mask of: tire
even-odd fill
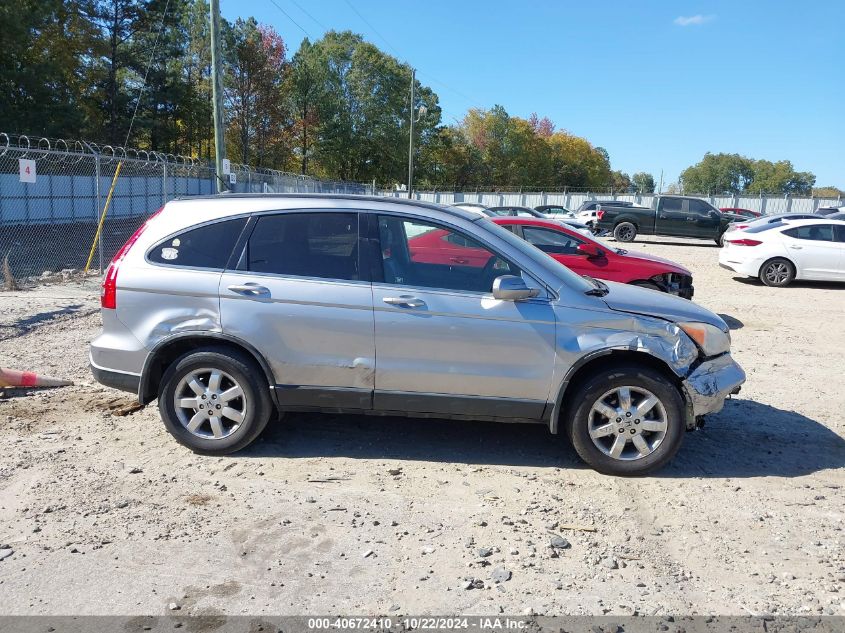
[[[795,267],[790,261],[784,258],[774,258],[764,263],[760,268],[759,277],[762,283],[771,287],[784,287],[790,284],[795,278]]]
[[[659,286],[654,283],[646,281],[634,281],[629,284],[643,288],[659,291],[663,291]]]
[[[615,226],[613,231],[613,235],[617,242],[632,242],[635,238],[637,234],[637,228],[632,222],[621,222]]]
[[[180,443],[198,453],[209,455],[223,455],[235,452],[249,445],[259,436],[266,426],[273,410],[269,390],[258,377],[264,377],[263,371],[248,354],[225,348],[214,347],[191,352],[174,361],[164,374],[159,392],[159,410],[166,429]],[[192,406],[177,406],[177,392],[181,401],[194,400]],[[219,375],[216,388],[212,381],[214,372]],[[194,387],[189,386],[192,378],[195,382]],[[187,428],[196,422],[194,430]]]
[[[600,473],[617,476],[641,476],[658,470],[674,457],[681,445],[685,431],[684,404],[677,387],[660,373],[648,367],[637,365],[626,365],[598,371],[582,381],[571,399],[572,407],[567,409],[565,427],[571,443],[583,461]],[[657,401],[637,417],[636,405],[645,403],[652,395]],[[627,388],[631,406],[625,407],[619,396]],[[615,418],[603,415],[596,409],[602,407],[611,415],[620,414]],[[617,457],[617,443],[622,437],[626,438]],[[591,437],[591,429],[596,438]]]
[[[725,233],[721,233],[715,241],[718,246],[720,247],[724,247],[725,243]]]

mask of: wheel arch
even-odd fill
[[[614,219],[613,226],[614,231],[619,224],[626,222],[633,224],[639,233],[640,228],[640,224],[637,218],[632,216],[624,216],[619,216]]]
[[[757,271],[756,277],[759,278],[765,266],[774,260],[784,260],[792,266],[794,273],[793,280],[800,280],[799,269],[795,262],[787,255],[774,255],[764,260],[760,265]]]
[[[179,357],[188,352],[196,350],[209,346],[228,348],[244,353],[253,358],[262,370],[267,381],[268,386],[272,388],[275,384],[274,374],[269,364],[260,352],[250,344],[236,337],[220,333],[205,333],[187,332],[170,336],[157,343],[148,356],[145,362],[140,381],[138,399],[141,404],[147,404],[157,397],[161,380],[167,367]]]
[[[558,434],[562,426],[560,422],[564,415],[568,414],[570,404],[567,400],[567,395],[571,396],[580,386],[585,378],[602,369],[607,369],[625,364],[639,364],[655,370],[662,374],[676,386],[682,399],[687,407],[689,403],[682,382],[683,377],[674,371],[669,364],[657,356],[647,351],[633,351],[627,348],[608,348],[588,354],[577,361],[569,370],[557,390],[551,414],[549,418],[549,429],[552,434]]]

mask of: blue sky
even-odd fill
[[[221,0],[221,12],[228,19],[251,16],[278,29],[293,55],[306,33],[314,40],[328,29],[356,31],[389,53],[417,67],[419,80],[438,92],[446,123],[460,119],[468,108],[502,104],[510,114],[527,118],[533,111],[551,118],[558,126],[608,150],[613,168],[628,172],[647,171],[672,183],[685,167],[699,161],[705,152],[735,152],[754,158],[791,160],[796,169],[815,172],[818,186],[834,185],[845,189],[845,49],[841,33],[845,18],[845,0],[767,1],[572,1],[354,0]]]

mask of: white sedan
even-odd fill
[[[780,287],[785,286],[795,280],[845,281],[845,220],[788,220],[771,224],[761,224],[726,235],[719,257],[720,266],[749,277],[758,277],[765,285]]]

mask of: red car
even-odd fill
[[[742,208],[721,208],[720,210],[723,212],[729,213],[751,219],[756,218],[761,216],[760,212]]]
[[[623,249],[614,249],[552,220],[515,217],[498,217],[491,220],[516,234],[546,253],[578,274],[587,275],[600,279],[632,284],[661,291],[691,299],[694,292],[691,271],[671,261],[642,253],[635,255]]]

